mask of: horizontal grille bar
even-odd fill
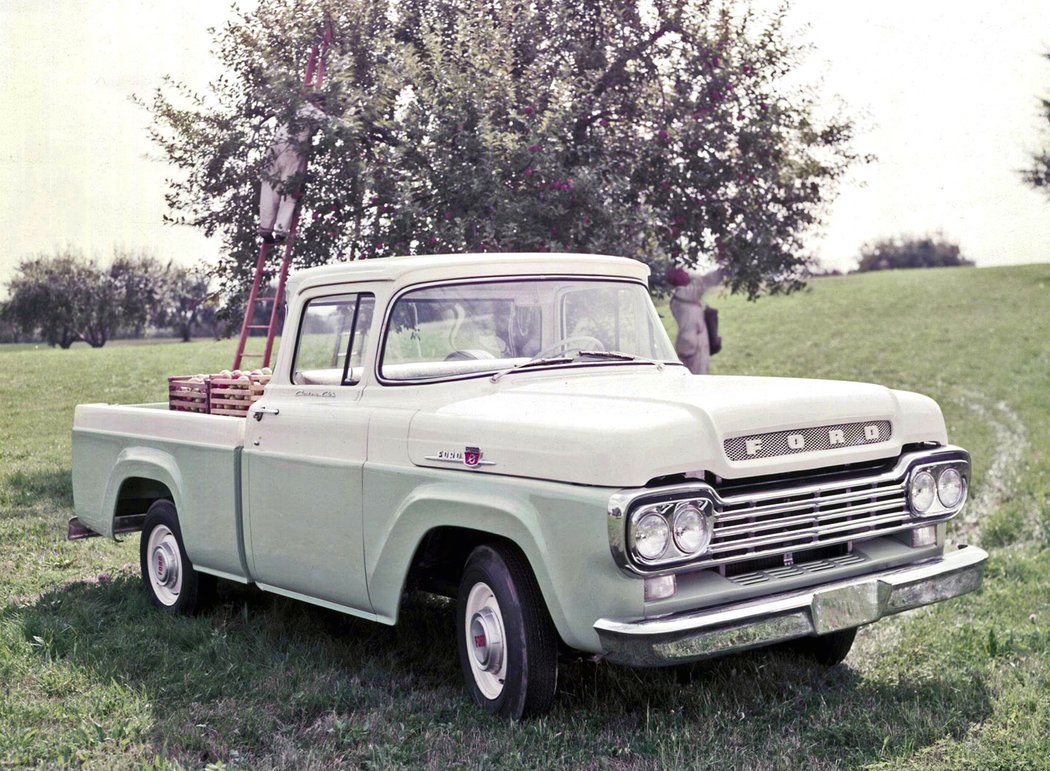
[[[732,554],[740,548],[729,550],[714,559],[704,559],[690,564],[698,568],[707,568],[735,562],[785,554],[815,545],[827,546],[855,541],[862,537],[867,539],[890,534],[914,528],[914,524],[902,516],[878,526],[870,526],[861,533],[852,532],[828,537],[821,535],[817,541],[808,541],[800,543],[783,542],[779,545],[744,553]]]
[[[915,526],[908,509],[904,475],[896,474],[842,482],[835,484],[730,496],[717,502],[714,512],[712,541],[705,557],[695,563],[698,568],[715,567],[742,561],[773,557],[803,550],[864,540],[909,529]]]
[[[720,539],[742,534],[772,531],[777,532],[808,523],[819,525],[850,517],[857,521],[855,517],[886,511],[904,512],[905,499],[902,494],[892,499],[876,502],[864,506],[844,507],[826,511],[813,512],[809,514],[775,519],[767,519],[761,522],[746,523],[729,526],[722,526],[722,521],[717,519],[714,530],[714,538],[716,542]]]
[[[795,500],[791,499],[762,505],[748,505],[732,498],[726,500],[721,509],[724,513],[719,516],[719,522],[728,524],[734,522],[751,520],[758,517],[775,516],[811,509],[819,510],[832,506],[846,505],[876,498],[883,498],[891,496],[904,497],[904,484],[900,483],[893,486],[873,489],[863,489],[844,493],[819,496],[809,496]]]
[[[906,516],[904,512],[892,511],[865,518],[832,525],[813,527],[802,530],[776,532],[768,535],[730,541],[720,541],[716,525],[715,536],[708,552],[714,554],[743,550],[756,550],[761,547],[783,545],[788,541],[796,542],[795,545],[811,543],[822,543],[825,536],[853,531],[857,534],[863,534],[884,523],[898,523]]]

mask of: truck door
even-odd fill
[[[362,469],[366,458],[368,411],[360,405],[362,362],[374,311],[374,296],[365,292],[318,297],[308,300],[302,313],[296,340],[285,341],[296,346],[289,384],[271,384],[248,418],[244,454],[246,505],[244,542],[253,579],[264,588],[274,589],[365,613],[372,613],[365,582],[362,534]]]

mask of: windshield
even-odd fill
[[[620,363],[636,360],[678,362],[644,285],[632,282],[571,279],[517,279],[430,287],[408,292],[397,300],[390,314],[379,373],[385,380],[410,381],[450,378],[507,370],[527,363],[542,366],[536,359],[550,359],[550,365]]]

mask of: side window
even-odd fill
[[[294,360],[291,379],[294,384],[315,385],[351,385],[360,381],[362,370],[362,363],[374,309],[374,296],[370,294],[352,294],[309,300],[303,312]]]

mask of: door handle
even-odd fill
[[[264,415],[267,414],[278,415],[280,411],[279,408],[272,408],[264,406],[255,407],[253,414],[256,421],[261,421]]]

